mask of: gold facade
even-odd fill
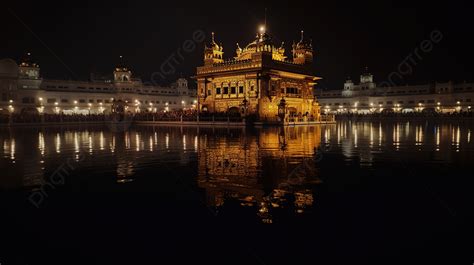
[[[304,39],[302,34],[301,40],[293,45],[292,60],[287,59],[283,42],[280,47],[274,46],[270,37],[267,33],[257,34],[257,38],[243,49],[237,43],[236,55],[232,60],[224,61],[223,56],[223,47],[215,42],[213,33],[211,43],[206,45],[204,55],[204,66],[198,67],[197,72],[199,108],[202,113],[222,113],[237,112],[244,116],[253,116],[262,121],[274,122],[282,120],[282,111],[279,112],[279,104],[283,98],[286,102],[284,110],[285,118],[292,116],[318,120],[320,115],[320,109],[313,93],[313,88],[319,78],[312,74],[311,67],[313,60],[312,44]]]

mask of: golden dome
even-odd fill
[[[223,46],[222,45],[218,45],[215,41],[215,33],[213,32],[212,31],[211,36],[212,36],[211,41],[210,43],[205,45],[206,48],[209,49],[222,51],[223,50]]]
[[[255,49],[257,45],[257,43],[258,42],[254,41],[250,43],[243,49],[246,50]]]
[[[250,43],[243,49],[239,50],[239,45],[236,53],[237,55],[236,60],[244,60],[251,59],[252,54],[257,52],[264,51],[272,53],[272,59],[280,61],[284,61],[286,58],[284,54],[285,50],[282,42],[282,47],[278,48],[273,45],[272,38],[270,35],[265,32],[264,33],[256,35],[255,40]]]
[[[301,30],[301,37],[300,41],[296,44],[296,49],[312,49],[312,40],[308,40],[310,41],[304,39],[304,32],[305,31]]]

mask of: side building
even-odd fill
[[[361,75],[359,84],[355,84],[350,78],[344,83],[344,88],[339,90],[325,90],[317,89],[316,94],[323,113],[333,114],[352,113],[366,114],[373,113],[401,112],[405,113],[414,112],[431,112],[450,113],[471,111],[472,105],[472,99],[474,99],[474,83],[458,83],[450,82],[440,83],[438,82],[429,84],[386,87],[378,87],[374,81],[373,75],[367,70]]]
[[[199,106],[201,113],[225,113],[246,116],[254,116],[257,120],[267,122],[276,122],[289,117],[295,117],[319,119],[320,111],[319,106],[314,96],[313,88],[319,78],[313,75],[311,68],[313,61],[313,51],[311,41],[304,39],[302,31],[301,41],[292,45],[292,60],[287,59],[283,42],[280,47],[274,46],[271,36],[262,30],[253,41],[242,49],[237,42],[235,58],[228,60],[224,60],[223,46],[216,43],[213,32],[211,42],[205,46],[204,57],[204,65],[197,68],[198,96]]]
[[[28,113],[97,114],[110,112],[112,103],[119,100],[126,103],[126,108],[129,113],[170,111],[197,108],[196,90],[188,88],[188,81],[182,77],[168,87],[144,84],[139,78],[134,78],[130,69],[122,63],[118,64],[113,72],[113,78],[92,79],[88,81],[42,79],[39,65],[31,60],[30,53],[17,64],[13,59],[0,59],[0,113]]]

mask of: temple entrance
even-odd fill
[[[287,111],[288,111],[289,116],[292,117],[297,116],[297,112],[298,113],[296,108],[294,107],[288,107]]]
[[[227,114],[230,116],[240,116],[240,111],[239,107],[232,107],[228,109]]]

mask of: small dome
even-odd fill
[[[296,44],[296,48],[299,49],[312,49],[312,40],[305,40],[304,37],[304,32],[302,29],[301,33],[301,37],[300,41]]]
[[[116,68],[116,71],[128,72],[129,70],[129,69],[123,58],[123,56],[119,56],[120,59],[118,63],[115,68]]]
[[[248,44],[245,48],[245,50],[255,49],[257,45],[256,40]]]
[[[38,64],[33,61],[32,56],[30,52],[28,52],[21,58],[19,66],[24,67],[34,67],[38,68],[39,66]]]
[[[219,50],[220,48],[220,47],[217,43],[213,42],[214,43],[210,43],[209,47],[213,49]]]
[[[16,62],[13,60],[8,58],[6,59],[1,59],[0,62],[0,76],[8,77],[12,77],[14,78],[18,76],[18,66]]]
[[[236,51],[238,52],[242,52],[242,48],[240,46],[238,42],[236,45],[237,46]]]
[[[220,47],[215,41],[215,36],[214,32],[210,33],[212,34],[211,42],[208,44],[206,44],[206,48],[209,48],[213,50],[222,50],[222,44]]]
[[[273,47],[272,39],[270,35],[266,33],[262,33],[264,34],[257,34],[256,39],[252,42],[248,44],[245,48],[245,50],[256,50],[257,45],[269,45]]]
[[[220,48],[220,47],[217,43],[213,42],[210,43],[205,46],[214,50],[219,50]]]
[[[268,34],[266,32],[262,34],[260,39],[260,43],[261,42],[265,44],[272,44],[272,37]]]

